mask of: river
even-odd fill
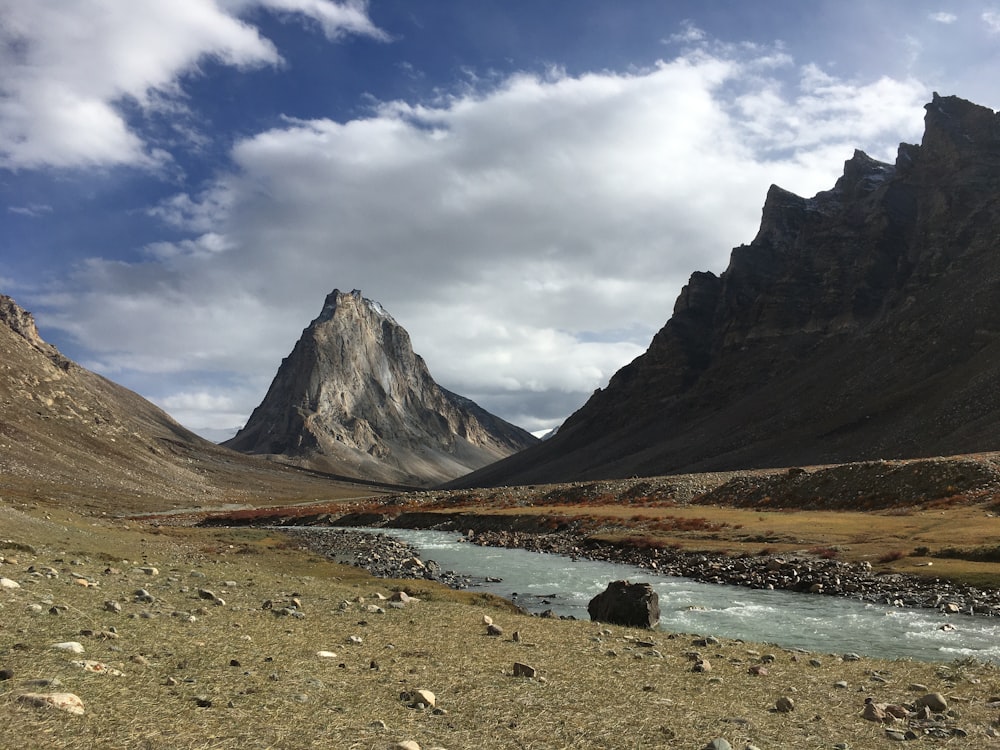
[[[474,576],[481,589],[511,599],[530,612],[538,613],[551,608],[557,614],[588,620],[587,603],[611,581],[621,579],[651,583],[659,595],[661,630],[736,639],[833,654],[853,653],[882,658],[909,658],[927,661],[949,661],[966,657],[1000,663],[1000,618],[942,614],[936,610],[875,605],[838,597],[700,583],[684,578],[660,576],[649,569],[506,548],[483,547],[466,542],[455,532],[396,529],[355,529],[394,536],[415,547],[424,561],[433,560],[444,570]]]

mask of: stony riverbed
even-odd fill
[[[875,574],[867,563],[851,563],[811,556],[746,556],[738,557],[700,552],[687,552],[664,548],[638,548],[585,540],[570,532],[540,533],[470,529],[461,534],[467,542],[480,545],[523,549],[559,555],[633,565],[649,569],[665,576],[681,576],[701,582],[801,592],[805,595],[832,595],[892,606],[936,608],[943,612],[1000,616],[1000,591],[977,589],[948,582],[900,575]],[[465,588],[483,580],[442,570],[432,561],[422,561],[412,547],[386,534],[373,534],[345,529],[296,528],[286,530],[304,546],[339,562],[355,564],[380,577],[436,580],[456,588]]]

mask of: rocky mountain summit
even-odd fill
[[[765,202],[759,232],[750,244],[733,249],[728,268],[720,275],[696,271],[678,296],[671,319],[655,336],[647,352],[622,369],[545,443],[462,480],[461,486],[564,481],[569,480],[955,454],[995,450],[1000,443],[996,428],[1000,413],[1000,331],[1000,115],[957,97],[935,95],[927,106],[922,144],[901,144],[894,164],[882,163],[857,150],[833,188],[806,199],[772,185]]]
[[[367,494],[372,488],[342,487],[328,477],[305,473],[221,448],[182,427],[157,407],[135,393],[72,362],[40,337],[33,316],[8,296],[0,295],[0,499],[6,503],[19,502],[57,504],[115,513],[197,506],[214,507],[283,498],[308,498],[341,494]]]
[[[358,289],[346,294],[335,289],[327,298],[319,316],[308,325],[290,355],[284,359],[262,403],[254,411],[244,428],[224,445],[243,452],[276,456],[303,466],[379,481],[410,485],[426,485],[449,480],[507,456],[537,442],[529,433],[492,415],[468,399],[445,390],[434,382],[422,358],[414,353],[408,333],[377,303],[363,297]]]

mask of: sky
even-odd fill
[[[922,0],[375,0],[0,0],[0,290],[34,313],[42,336],[78,363],[142,394],[192,430],[219,441],[235,433],[263,397],[280,364],[333,289],[356,290],[377,301],[403,326],[437,382],[532,432],[556,426],[650,344],[691,272],[724,272],[732,248],[753,240],[771,183],[807,197],[831,187],[856,149],[893,162],[899,142],[920,143],[925,105],[935,91],[1000,108],[1000,2],[926,2]]]

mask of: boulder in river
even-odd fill
[[[632,627],[652,628],[658,624],[660,617],[658,596],[649,583],[631,583],[626,580],[612,581],[605,591],[591,599],[588,605],[588,610],[591,620]]]

